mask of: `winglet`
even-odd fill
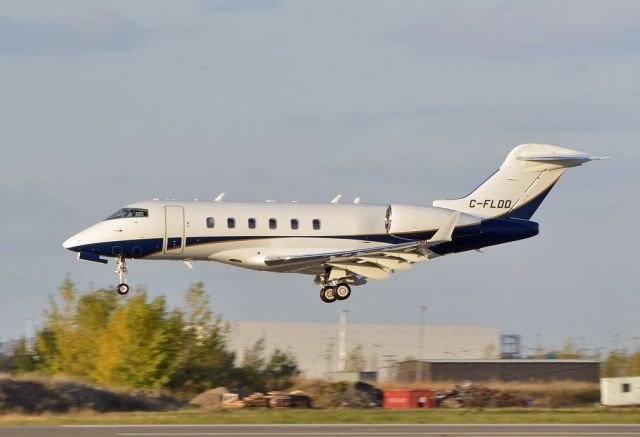
[[[454,211],[445,221],[431,239],[427,240],[427,245],[433,245],[452,241],[452,234],[458,221],[460,213],[459,211]]]
[[[337,194],[331,201],[330,203],[335,204],[339,203],[340,200],[342,196],[342,194]]]
[[[221,202],[223,199],[225,195],[225,192],[221,192],[214,200],[214,202]]]

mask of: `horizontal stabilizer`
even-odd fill
[[[566,166],[576,166],[591,161],[609,159],[609,157],[599,157],[587,154],[560,154],[556,155],[534,155],[532,156],[522,155],[515,158],[521,161],[528,161],[550,163],[564,164]]]

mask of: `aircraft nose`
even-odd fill
[[[70,250],[74,250],[74,247],[80,246],[81,242],[79,238],[78,239],[78,234],[77,234],[73,236],[64,241],[62,245],[63,247],[64,248]]]

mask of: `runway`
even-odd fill
[[[563,436],[640,436],[640,425],[562,425],[540,424],[505,425],[477,425],[471,424],[463,425],[419,424],[415,425],[352,424],[348,425],[105,425],[0,427],[0,436],[23,437],[114,437],[118,436],[135,437],[164,437],[247,436],[272,436],[311,437],[331,436],[338,437],[361,436],[424,436],[461,437],[466,436],[483,437],[487,436],[514,437]]]

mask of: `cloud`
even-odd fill
[[[278,0],[205,0],[203,3],[206,10],[226,12],[232,11],[253,10],[271,10],[283,8],[282,2]]]
[[[370,111],[355,111],[335,116],[287,116],[278,123],[280,127],[291,129],[328,128],[357,129],[367,129],[389,124],[410,123],[415,126],[433,130],[528,131],[536,130],[559,131],[619,130],[639,128],[636,120],[640,119],[640,105],[568,102],[553,104],[491,104],[473,103],[462,105],[432,105],[402,110]]]
[[[99,14],[90,16],[78,17],[73,17],[26,22],[19,21],[10,16],[0,16],[0,53],[41,54],[47,53],[64,54],[111,53],[126,52],[138,46],[143,41],[143,31],[138,25],[122,15],[116,14]]]
[[[584,54],[607,54],[634,53],[640,51],[640,2],[623,0],[600,1],[594,0],[547,0],[532,2],[501,2],[488,6],[476,6],[465,8],[456,8],[453,12],[432,15],[409,28],[394,35],[392,39],[418,46],[430,53],[475,56],[514,56]]]

